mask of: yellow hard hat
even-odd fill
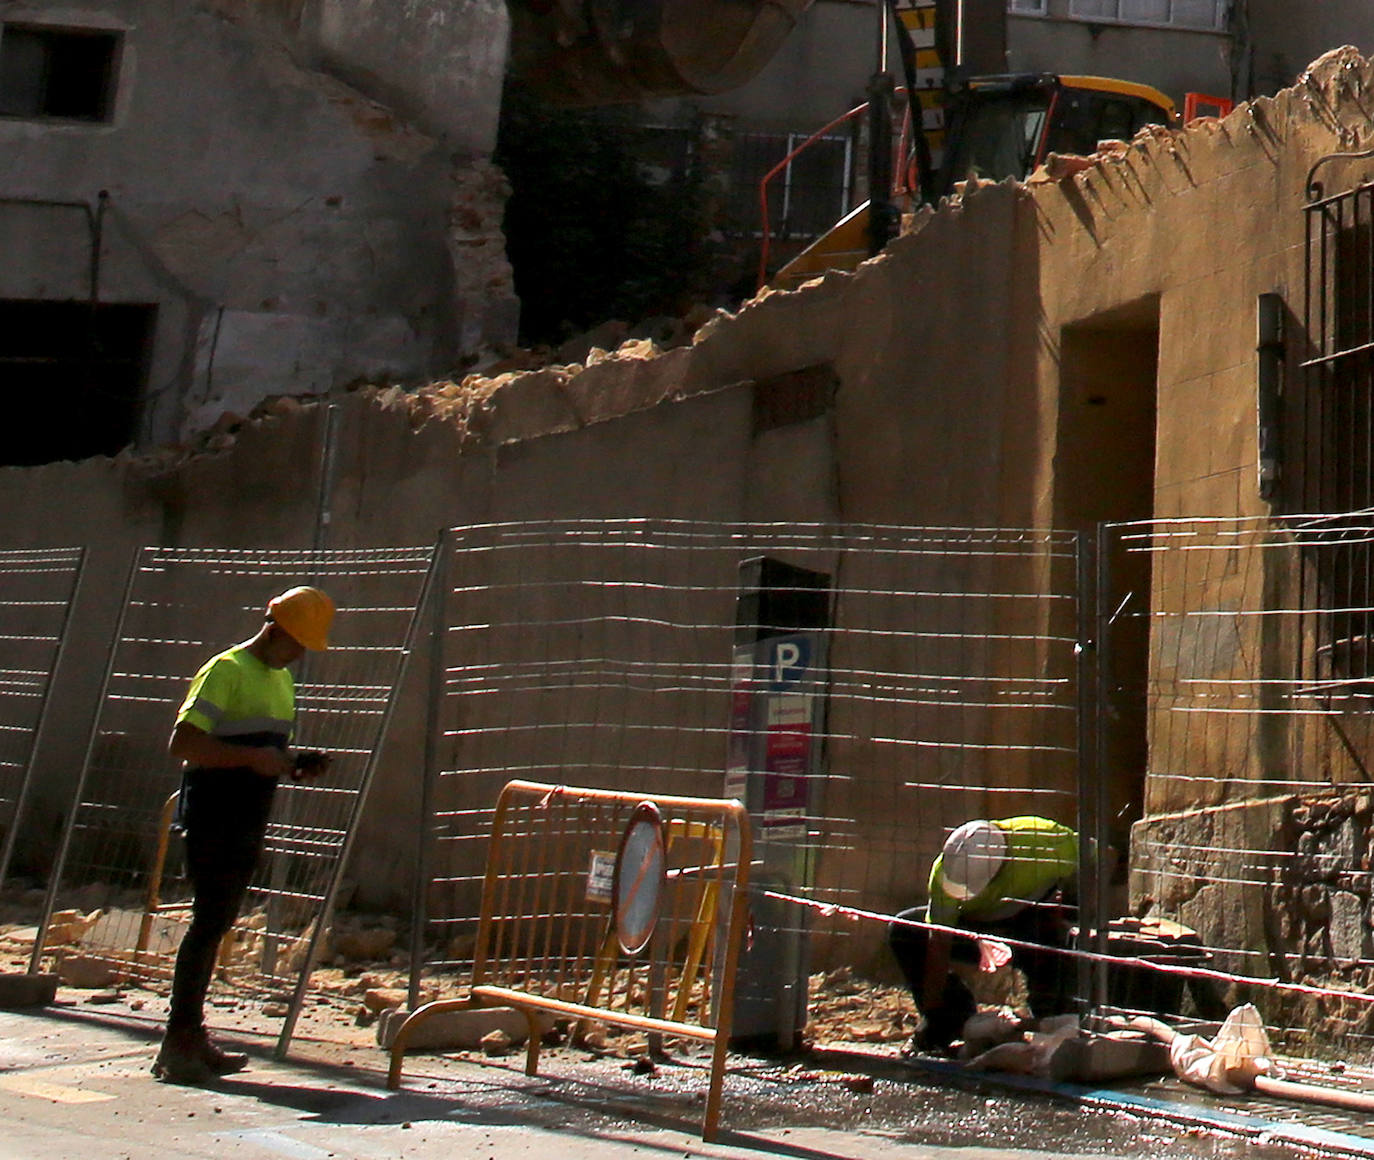
[[[335,605],[331,598],[320,589],[308,586],[296,586],[273,598],[267,605],[268,616],[296,641],[311,651],[324,651],[328,646],[328,637],[335,611]]]

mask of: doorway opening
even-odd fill
[[[1155,502],[1156,442],[1159,311],[1158,297],[1152,296],[1066,327],[1062,332],[1060,414],[1056,461],[1056,526],[1077,528],[1091,536],[1100,522],[1126,522],[1153,518]],[[1118,608],[1103,610],[1114,615],[1104,683],[1108,700],[1102,711],[1103,746],[1112,781],[1106,788],[1107,823],[1115,838],[1143,814],[1148,757],[1147,709],[1151,591],[1151,553],[1115,551],[1106,563]]]

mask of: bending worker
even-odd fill
[[[295,716],[294,681],[287,668],[308,650],[325,650],[335,610],[330,597],[314,587],[295,587],[269,601],[265,621],[254,637],[212,657],[196,674],[178,714],[168,747],[171,756],[185,763],[178,820],[185,835],[186,870],[193,890],[191,921],[177,954],[166,1033],[152,1071],[163,1080],[197,1085],[243,1069],[247,1055],[222,1051],[208,1037],[202,1012],[221,941],[236,918],[258,861],[277,782],[285,776],[316,776],[327,770],[328,757],[293,761],[289,751]]]
[[[977,1007],[972,992],[951,968],[955,964],[977,965],[980,961],[979,940],[907,924],[921,922],[964,929],[990,938],[1012,940],[1012,964],[1025,973],[1031,1014],[1037,1018],[1064,1012],[1074,972],[1066,957],[1054,951],[1068,947],[1075,914],[1072,903],[1078,865],[1078,836],[1070,827],[1033,815],[990,821],[970,821],[951,832],[928,877],[928,906],[902,911],[889,929],[889,944],[911,990],[922,1020],[912,1045],[923,1052],[946,1052]]]

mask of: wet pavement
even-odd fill
[[[1061,1157],[1156,1158],[1166,1150],[1171,1160],[1288,1160],[1314,1152],[1282,1142],[1262,1120],[1222,1132],[1181,1112],[1176,1118],[1049,1093],[958,1082],[874,1053],[818,1052],[798,1061],[731,1057],[719,1143],[704,1145],[698,1135],[708,1062],[705,1054],[677,1055],[654,1066],[569,1048],[547,1051],[537,1078],[522,1075],[523,1052],[495,1060],[428,1055],[409,1056],[401,1092],[384,1089],[386,1055],[377,1047],[298,1037],[287,1062],[272,1060],[273,1039],[264,1035],[227,1037],[253,1056],[249,1070],[206,1090],[156,1083],[148,1073],[159,1029],[154,1012],[71,1002],[31,1013],[0,1012],[0,1160],[45,1160],[208,1157],[265,1158],[473,1157],[482,1160],[641,1156],[735,1158],[768,1153],[804,1160],[1004,1160]]]

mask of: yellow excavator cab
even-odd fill
[[[932,186],[938,196],[953,193],[957,184],[972,179],[995,181],[1026,178],[1052,153],[1092,155],[1102,140],[1129,140],[1146,124],[1175,126],[1180,118],[1169,96],[1150,86],[1114,78],[1044,74],[1012,74],[968,79],[950,90],[945,102],[943,158]],[[862,204],[775,273],[768,283],[779,288],[791,288],[830,269],[852,270],[868,255],[868,204]]]
[[[1130,140],[1145,124],[1175,125],[1179,119],[1174,104],[1163,92],[1146,85],[1112,78],[1045,74],[1019,74],[976,78],[951,91],[948,109],[947,152],[937,188],[942,193],[952,192],[955,184],[973,178],[995,181],[1028,176],[1051,153],[1091,155],[1103,140]]]

